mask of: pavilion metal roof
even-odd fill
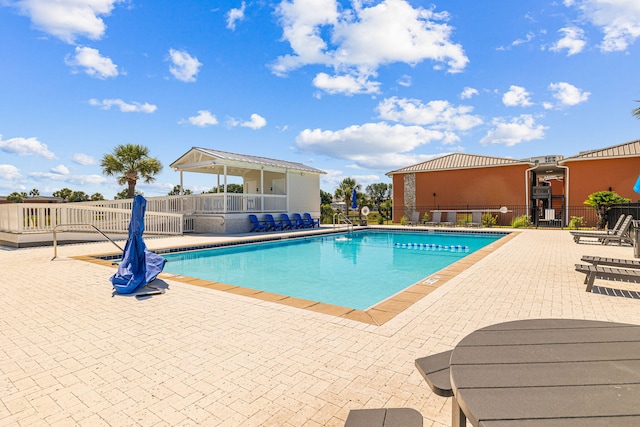
[[[445,170],[462,169],[502,166],[508,166],[521,164],[526,165],[534,165],[535,163],[516,159],[504,158],[461,153],[453,153],[424,162],[398,169],[387,173],[388,176],[396,174]]]
[[[326,172],[297,162],[293,162],[264,157],[234,153],[198,147],[193,147],[169,166],[176,170],[188,170],[198,172],[212,172],[212,170],[223,165],[231,166],[235,168],[258,169],[265,167],[274,169],[291,170],[321,174],[325,174]]]
[[[574,156],[566,158],[558,162],[560,164],[570,161],[585,160],[602,159],[628,157],[636,157],[640,156],[640,140],[637,140],[604,148],[582,152]]]

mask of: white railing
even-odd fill
[[[196,214],[210,214],[265,212],[287,212],[287,195],[272,195],[225,193],[205,193],[205,194],[174,196],[155,197],[147,199],[147,211],[171,213]],[[120,200],[88,202],[82,204],[120,209],[131,210],[132,199]]]
[[[287,195],[240,194],[234,193],[208,193],[206,194],[157,197],[147,199],[145,222],[145,232],[156,234],[181,234],[185,232],[193,231],[194,222],[193,215],[205,214],[246,213],[278,213],[287,211]],[[58,224],[90,224],[106,232],[127,232],[132,206],[132,199],[120,200],[50,204],[31,203],[5,204],[0,205],[0,232],[21,233],[51,232]]]
[[[47,204],[26,203],[0,205],[0,231],[14,233],[27,233],[50,232],[57,226],[63,224],[86,224],[97,227],[104,232],[121,233],[127,233],[131,215],[131,209],[124,209],[110,208],[79,203]],[[145,233],[156,234],[179,235],[183,233],[183,214],[154,212],[147,211],[145,215]]]

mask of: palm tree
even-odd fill
[[[640,107],[639,107],[632,110],[632,115],[636,118],[640,120]],[[640,101],[636,101],[636,102],[640,102]]]
[[[145,183],[152,183],[155,179],[154,175],[158,174],[162,169],[162,164],[155,158],[149,157],[149,149],[144,146],[135,144],[117,145],[111,154],[105,154],[101,161],[101,166],[104,174],[108,176],[117,176],[118,184],[123,185],[128,184],[127,198],[133,198],[135,194],[135,189],[138,179],[142,178]]]
[[[354,188],[358,191],[360,190],[361,186],[355,182],[354,178],[347,178],[342,179],[343,180],[336,189],[334,194],[336,199],[340,200],[341,199],[345,201],[346,205],[346,215],[349,215],[349,210],[351,203],[352,192]]]

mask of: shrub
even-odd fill
[[[577,229],[582,226],[584,226],[584,219],[583,217],[571,216],[568,226],[569,229]]]
[[[402,225],[406,225],[409,220],[407,217],[403,215],[400,221],[401,226]]]
[[[425,212],[423,216],[422,221],[423,224],[430,221],[430,214],[427,212]]]
[[[384,218],[380,215],[376,215],[377,220],[377,224],[380,225],[384,224]]]
[[[529,216],[525,215],[521,215],[511,220],[511,227],[514,228],[523,228],[531,226],[531,222]]]
[[[482,214],[482,216],[481,221],[483,226],[486,227],[492,227],[496,226],[497,222],[497,215],[493,215],[490,213],[486,212]]]

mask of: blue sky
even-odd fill
[[[165,166],[155,183],[137,185],[147,196],[166,195],[180,180],[168,165],[194,146],[300,162],[324,171],[320,188],[331,193],[342,179],[350,176],[363,186],[377,182],[389,182],[386,172],[453,152],[517,158],[556,154],[567,156],[640,138],[640,122],[630,114],[640,96],[640,4],[637,0],[489,1],[353,0],[214,1],[120,0],[0,0],[0,195],[37,188],[43,196],[65,187],[111,198],[124,188],[100,172],[99,159],[119,144],[144,144]],[[214,176],[185,174],[185,187],[199,194],[215,185]]]

